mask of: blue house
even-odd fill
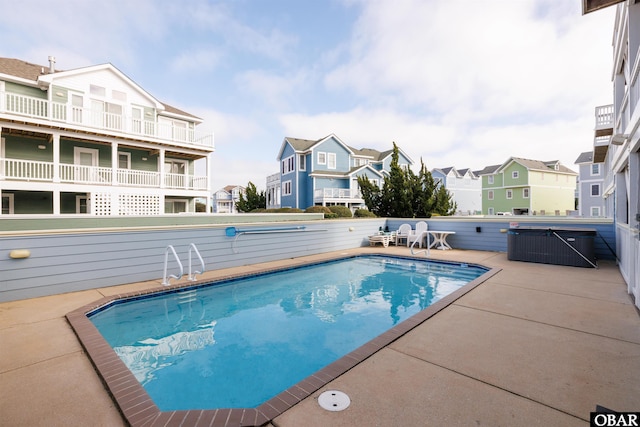
[[[316,205],[324,206],[339,205],[346,206],[353,210],[365,207],[357,181],[359,176],[365,176],[371,181],[381,186],[389,172],[393,150],[381,152],[373,149],[356,149],[347,145],[335,135],[332,134],[318,140],[308,140],[288,137],[284,139],[277,157],[280,163],[280,207],[287,207],[303,209]],[[399,166],[410,167],[414,162],[399,149]]]

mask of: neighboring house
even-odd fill
[[[358,176],[365,176],[371,181],[381,186],[390,169],[392,150],[381,152],[371,149],[356,149],[347,145],[336,136],[332,134],[318,140],[307,140],[288,137],[284,139],[277,157],[280,163],[280,206],[303,209],[316,205],[328,206],[335,205],[347,206],[352,210],[365,207],[357,181]],[[410,167],[414,162],[399,149],[399,166]],[[272,183],[278,181],[273,177]],[[268,181],[268,195],[270,186]]]
[[[431,172],[432,176],[437,184],[442,185],[448,190],[457,206],[456,215],[468,215],[481,214],[482,210],[482,180],[469,169],[456,169],[453,167],[434,169]]]
[[[240,198],[240,194],[245,195],[245,187],[234,185],[228,185],[214,193],[213,198],[213,202],[212,204],[214,213],[238,213],[236,205]]]
[[[110,63],[65,71],[54,70],[54,57],[49,57],[49,66],[36,65],[18,59],[0,58],[0,167],[1,215],[26,214],[151,215],[170,213],[195,212],[196,199],[210,200],[208,156],[214,151],[213,133],[198,135],[195,127],[203,121],[190,114],[160,102]],[[204,163],[203,174],[196,173],[196,160]]]
[[[577,191],[578,207],[578,215],[581,217],[600,217],[611,216],[606,210],[604,205],[603,190],[604,178],[603,163],[593,163],[593,152],[589,151],[581,153],[575,162],[579,167],[579,171]]]
[[[603,162],[605,208],[614,218],[616,233],[616,254],[620,271],[628,286],[628,292],[634,296],[636,306],[640,307],[640,36],[640,2],[629,0],[625,1],[583,0],[583,14],[618,3],[613,28],[613,89],[613,104],[595,107],[596,122],[593,155],[593,161],[597,163]],[[611,61],[609,56],[602,61]]]
[[[484,215],[566,215],[575,210],[575,203],[576,173],[562,165],[559,161],[542,161],[511,157],[501,165],[490,166],[478,172],[482,179],[482,210]]]
[[[280,173],[276,173],[268,176],[266,180],[266,209],[275,209],[281,207],[281,190]]]

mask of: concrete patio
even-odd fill
[[[383,426],[462,425],[557,426],[588,425],[589,414],[597,404],[618,411],[640,411],[640,318],[614,262],[599,261],[599,270],[508,261],[505,253],[454,250],[433,252],[431,258],[471,262],[503,270],[442,311],[272,421],[272,426]],[[159,286],[160,280],[0,304],[0,418],[5,426],[113,426],[126,424],[63,315],[104,296]],[[342,412],[327,412],[318,406],[317,397],[324,390],[340,390],[351,398],[351,406]],[[242,272],[260,271],[267,266],[296,264],[338,255],[334,253],[205,273],[212,279]],[[409,255],[408,248],[364,247],[339,253],[381,253]],[[171,425],[180,425],[182,420],[172,420]]]

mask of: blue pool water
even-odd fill
[[[484,267],[432,262],[398,257],[360,256],[243,278],[112,304],[89,315],[90,319],[143,386],[161,410],[202,409],[255,407],[319,370],[486,272]]]

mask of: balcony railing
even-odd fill
[[[604,129],[613,128],[614,120],[614,109],[612,104],[608,104],[610,105],[605,105],[596,107],[595,112],[596,130],[600,129]]]
[[[214,141],[212,133],[201,134],[193,129],[173,123],[161,123],[153,121],[143,120],[125,115],[93,110],[64,103],[51,102],[47,100],[12,93],[0,92],[0,113],[8,113],[36,119],[40,119],[80,126],[87,128],[103,130],[112,133],[119,133],[141,137],[154,138],[171,142],[214,148]]]
[[[59,182],[68,183],[102,185],[116,185],[134,187],[160,188],[161,172],[154,172],[124,169],[117,169],[115,184],[113,180],[113,169],[109,168],[68,164],[59,164]],[[54,163],[15,159],[0,159],[0,180],[12,180],[50,182],[54,182]],[[165,174],[164,187],[174,189],[197,190],[207,190],[207,176],[176,174]]]
[[[331,199],[362,199],[362,195],[359,191],[355,190],[339,188],[324,188],[322,189],[316,189],[314,192],[314,201],[321,201]]]

